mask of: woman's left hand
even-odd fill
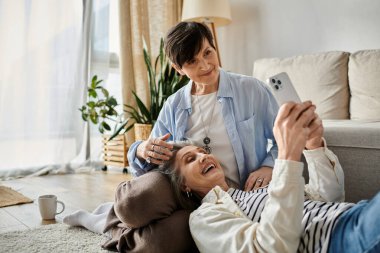
[[[268,185],[272,178],[272,174],[273,168],[264,166],[262,167],[261,167],[257,170],[251,173],[250,174],[246,182],[244,191],[249,191]]]

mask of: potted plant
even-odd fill
[[[147,49],[146,43],[144,42],[143,52],[144,56],[144,60],[147,68],[148,80],[148,84],[150,96],[150,106],[148,107],[143,103],[136,93],[132,91],[136,103],[136,107],[126,104],[125,105],[125,110],[135,122],[134,126],[135,128],[135,140],[144,140],[148,138],[152,127],[155,123],[166,99],[182,87],[188,83],[189,79],[185,76],[180,76],[172,66],[164,51],[164,43],[162,38],[160,41],[159,55],[155,58],[154,67]]]
[[[98,126],[98,130],[103,136],[103,158],[105,167],[102,170],[107,170],[107,165],[111,165],[125,168],[128,164],[126,155],[128,148],[124,133],[128,131],[133,126],[126,127],[130,118],[124,118],[124,113],[118,113],[115,108],[119,105],[116,99],[112,96],[110,96],[108,90],[101,85],[103,80],[98,80],[98,76],[94,75],[87,90],[87,96],[88,98],[86,104],[79,108],[83,120]],[[113,129],[111,129],[110,123],[111,121],[114,125]]]

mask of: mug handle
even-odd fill
[[[65,204],[62,202],[58,200],[57,199],[57,203],[60,204],[61,204],[62,208],[62,210],[61,211],[56,213],[57,214],[58,214],[62,213],[65,209]]]

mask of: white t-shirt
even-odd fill
[[[206,135],[212,140],[208,146],[212,148],[212,154],[217,157],[225,172],[225,176],[239,187],[239,174],[236,160],[229,137],[228,136],[221,110],[221,104],[216,98],[217,92],[204,95],[192,95],[192,112],[189,118],[185,134],[186,138],[192,142],[193,144],[202,147],[206,145],[202,142]]]

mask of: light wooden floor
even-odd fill
[[[4,207],[0,208],[0,233],[4,232],[34,228],[44,225],[60,222],[64,216],[79,209],[90,211],[94,210],[99,204],[114,200],[114,193],[116,188],[120,182],[131,179],[131,175],[116,171],[97,171],[90,174],[80,174],[58,175],[35,177],[25,178],[7,181],[0,181],[0,185],[8,186],[33,200],[33,203]],[[56,216],[56,220],[50,221],[45,221],[41,219],[36,199],[41,195],[45,194],[56,194],[59,200],[64,202],[66,207],[64,212]],[[60,210],[60,204],[57,209]]]

